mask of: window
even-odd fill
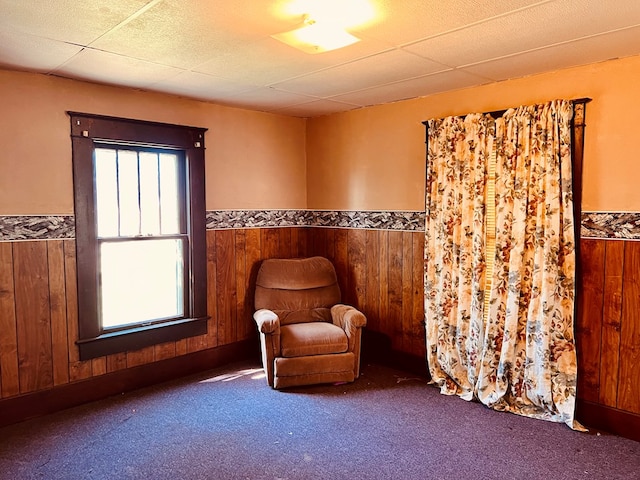
[[[70,112],[75,196],[80,359],[88,359],[206,333],[206,270],[204,172],[204,129],[76,113]]]

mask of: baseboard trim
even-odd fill
[[[254,359],[259,363],[259,346],[251,339],[231,344],[121,370],[73,383],[58,386],[50,389],[0,400],[0,427],[37,417],[105,398],[222,366],[235,361]]]
[[[394,368],[400,369],[427,379],[430,379],[430,375],[428,371],[426,360],[421,357],[403,352],[394,350],[390,350],[388,357],[383,361],[387,365]]]
[[[363,330],[362,351],[362,361],[375,363],[403,370],[426,378],[430,378],[427,367],[426,358],[392,349],[391,342],[389,337],[383,333],[367,330]]]
[[[588,428],[592,430],[605,432],[617,435],[637,441],[640,441],[640,415],[620,410],[610,407],[578,399],[576,407],[576,416],[577,420]]]

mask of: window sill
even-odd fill
[[[130,329],[107,333],[94,338],[84,339],[78,341],[80,360],[86,360],[116,353],[136,350],[153,345],[179,340],[190,337],[206,334],[208,317],[182,319],[164,323],[138,327]]]

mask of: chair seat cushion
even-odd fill
[[[339,327],[333,324],[325,322],[311,322],[286,325],[281,327],[281,355],[284,357],[296,357],[314,355],[319,355],[341,353],[347,352],[348,348],[348,339],[344,331]]]

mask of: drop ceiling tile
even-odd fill
[[[265,86],[278,81],[319,69],[326,66],[318,55],[311,56],[270,38],[266,38],[258,41],[228,49],[218,51],[208,61],[192,69],[197,72],[219,76],[231,80],[238,80],[245,81],[249,78],[258,85]]]
[[[214,76],[189,71],[185,71],[159,82],[153,84],[149,86],[150,89],[194,98],[209,101],[218,101],[256,88],[256,86],[245,83],[240,83],[219,78]]]
[[[280,91],[271,87],[260,87],[235,95],[230,95],[224,98],[224,104],[246,108],[253,108],[264,111],[270,111],[281,108],[284,105],[295,105],[317,100],[317,99],[310,97],[289,92]]]
[[[281,33],[304,26],[304,8],[293,8],[294,4],[302,5],[301,0],[220,0],[204,2],[200,0],[177,0],[181,6],[186,3],[188,9],[197,13],[193,21],[204,22],[211,28],[232,33],[234,36],[249,39],[270,39],[273,44],[280,43],[276,40],[269,37],[272,35]],[[326,55],[310,55],[315,58],[328,57],[333,57],[332,63],[345,56],[351,58],[355,55],[362,56],[372,53],[373,48],[376,52],[380,48],[372,46],[375,42],[371,41],[366,47],[362,48],[362,42],[356,47],[333,51]],[[324,3],[312,0],[305,3]],[[383,48],[388,49],[388,45],[384,43]],[[331,3],[339,3],[337,0]]]
[[[312,114],[340,111],[364,104],[383,103],[484,82],[484,78],[505,79],[614,57],[640,54],[640,34],[635,30],[622,30],[640,25],[640,2],[636,0],[506,0],[490,2],[479,0],[372,0],[380,16],[350,31],[363,39],[350,47],[311,56],[275,41],[270,35],[300,26],[302,10],[294,12],[289,8],[292,0],[115,0],[0,0],[0,64],[12,69],[33,70],[138,88],[149,88],[215,102],[242,102],[242,107],[260,109],[291,108],[292,114],[304,116],[304,107]],[[320,97],[342,98],[342,102],[304,101]],[[620,30],[591,42],[584,37]],[[479,80],[461,73],[462,68],[480,76]]]
[[[12,68],[21,68],[44,73],[49,72],[70,59],[79,52],[83,47],[35,36],[14,32],[0,31],[0,65]]]
[[[564,28],[568,31],[571,39],[590,34],[596,34],[640,24],[640,2],[633,0],[618,0],[614,3],[606,2],[599,0],[563,0],[551,5],[562,17]],[[549,25],[539,23],[535,25],[544,25],[545,32]]]
[[[564,2],[548,3],[439,36],[404,47],[407,51],[453,67],[458,67],[555,44],[590,35],[596,34],[625,25],[625,20],[632,19],[640,24],[640,1],[635,8],[632,4],[616,13],[606,13],[611,8],[603,2],[596,2],[588,0],[569,0]],[[589,9],[589,15],[575,15],[582,9]],[[540,34],[535,25],[544,25],[544,34]]]
[[[442,65],[416,56],[400,50],[394,50],[365,58],[356,61],[320,71],[309,75],[278,83],[274,85],[278,89],[320,97],[328,97],[363,89],[404,79],[423,75],[448,69]]]
[[[179,74],[180,70],[173,68],[106,52],[86,48],[76,55],[69,61],[53,72],[57,75],[116,85],[126,85],[137,88],[144,88],[163,79]]]
[[[460,70],[447,71],[410,79],[333,97],[330,99],[367,106],[375,105],[416,98],[441,92],[489,83],[489,79]]]
[[[311,102],[288,106],[280,109],[274,110],[273,113],[307,118],[325,115],[333,113],[353,110],[359,108],[359,106],[347,103],[323,99]]]
[[[640,45],[638,41],[640,37],[640,26],[592,37],[506,57],[465,67],[465,71],[478,75],[485,76],[497,81],[514,78],[586,64],[593,63],[615,58],[640,54]]]
[[[355,34],[384,41],[392,45],[397,46],[423,39],[468,25],[492,17],[535,4],[540,3],[540,0],[505,0],[489,2],[480,0],[451,0],[447,1],[435,0],[380,0],[373,2],[379,14],[377,20],[361,30],[356,29]]]
[[[35,0],[0,0],[0,30],[19,32],[82,45],[87,45],[105,32],[114,27],[148,3],[150,0],[94,0],[88,1],[66,0],[47,1]]]
[[[254,42],[236,46],[235,48],[217,51],[208,61],[192,69],[197,72],[206,73],[230,79],[242,81],[250,77],[253,82],[260,85],[268,85],[314,72],[333,65],[345,63],[390,49],[381,42],[373,40],[364,40],[344,48],[319,54],[308,54],[269,37]]]
[[[191,0],[164,0],[155,4],[130,21],[100,38],[91,45],[95,48],[149,61],[180,68],[189,68],[203,63],[220,51],[229,51],[256,37],[248,33],[237,32],[226,28],[220,28],[215,17],[204,17],[199,14],[198,3],[201,7],[206,2],[195,2]]]
[[[521,19],[514,17],[508,19],[500,18],[490,22],[458,30],[403,47],[407,51],[422,57],[436,61],[454,68],[471,63],[498,57],[521,51],[521,44],[517,41],[505,41],[509,36],[505,34],[505,27],[507,23],[517,24]],[[529,37],[527,49],[536,47],[546,40],[538,36],[534,36],[526,30],[522,30],[520,34],[525,40]]]
[[[191,0],[170,0],[170,2],[187,11],[193,23],[207,26],[212,29],[229,32],[246,39],[253,39],[270,35],[281,30],[285,30],[302,21],[302,18],[293,18],[282,11],[282,4],[290,0],[217,0],[213,1]]]

